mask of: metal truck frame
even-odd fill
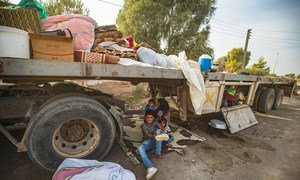
[[[160,96],[164,97],[171,96],[178,108],[181,120],[187,121],[187,115],[193,112],[187,81],[180,69],[169,69],[154,67],[129,66],[105,64],[90,64],[86,63],[7,58],[0,58],[0,77],[3,82],[12,84],[0,86],[0,131],[16,146],[18,151],[27,151],[31,159],[38,167],[49,170],[55,170],[65,157],[70,157],[100,159],[104,158],[111,148],[116,137],[122,142],[123,138],[123,131],[122,116],[124,108],[124,102],[115,99],[110,95],[72,83],[67,83],[63,80],[109,80],[128,81],[134,84],[145,82],[149,83],[149,89],[153,98]],[[250,105],[255,110],[266,113],[273,109],[277,109],[281,105],[283,96],[291,96],[296,82],[285,78],[275,78],[219,73],[208,73],[205,77],[206,98],[203,110],[203,114],[215,112],[220,112],[224,91],[228,86],[234,86],[247,97],[246,104]],[[17,141],[6,129],[7,125],[12,125],[25,122],[26,130],[21,141]],[[54,86],[51,82],[57,82]]]

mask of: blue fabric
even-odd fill
[[[174,140],[174,136],[173,135],[169,135],[169,140],[167,141],[162,141],[162,145],[164,145],[168,144]]]
[[[154,106],[153,105],[150,109],[151,110],[155,112],[156,111],[156,107]],[[150,105],[146,105],[145,110],[145,111],[149,110],[149,106]]]
[[[156,154],[161,154],[161,147],[162,143],[161,141],[157,141],[153,138],[150,138],[144,141],[143,142],[139,147],[138,149],[140,156],[143,161],[144,165],[148,168],[149,168],[153,167],[153,163],[152,163],[147,155],[146,151],[150,150],[154,148],[156,148]]]

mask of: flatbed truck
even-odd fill
[[[55,170],[64,159],[68,157],[96,159],[101,159],[105,157],[114,143],[116,137],[122,141],[124,133],[122,121],[122,116],[124,109],[124,102],[113,98],[113,96],[100,91],[64,81],[69,80],[109,80],[128,81],[134,84],[145,82],[149,83],[149,89],[153,99],[159,95],[165,97],[172,97],[179,110],[181,120],[186,121],[188,113],[193,113],[187,80],[181,69],[170,69],[154,67],[128,66],[117,64],[98,64],[27,59],[0,58],[0,78],[4,84],[0,86],[0,131],[16,146],[18,151],[26,151],[31,159],[38,167],[49,170]],[[224,92],[228,87],[233,86],[245,96],[245,103],[255,110],[266,113],[273,109],[279,109],[284,96],[291,96],[296,82],[290,79],[278,77],[274,78],[223,73],[209,73],[204,77],[205,87],[205,99],[202,114],[217,112],[221,110]],[[26,129],[21,141],[17,141],[7,130],[6,126],[25,122]]]

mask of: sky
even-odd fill
[[[214,51],[214,57],[216,59],[225,55],[233,48],[238,47],[244,47],[247,29],[252,29],[248,47],[248,51],[251,51],[251,58],[248,67],[257,61],[259,57],[264,57],[268,65],[271,69],[271,73],[275,70],[276,75],[284,75],[290,73],[300,74],[300,19],[300,0],[253,0],[249,1],[243,0],[218,0],[216,4],[217,8],[210,23],[211,27],[210,44]],[[90,16],[98,22],[98,25],[104,25],[115,24],[119,10],[121,10],[123,5],[123,0],[81,0],[90,10]],[[18,3],[20,0],[9,0],[14,3]],[[276,58],[277,63],[275,68]]]

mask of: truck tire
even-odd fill
[[[275,97],[275,92],[273,88],[269,88],[262,90],[262,91],[259,98],[258,103],[258,110],[259,112],[268,113],[271,109],[273,105]]]
[[[31,126],[29,128],[26,140],[27,151],[31,159],[38,167],[49,170],[56,170],[57,168],[64,159],[68,157],[94,159],[101,160],[106,156],[113,144],[115,137],[115,124],[113,118],[107,110],[100,103],[93,99],[85,96],[69,95],[49,102],[40,109],[33,118]]]
[[[284,90],[279,88],[277,89],[275,89],[275,98],[274,103],[272,107],[272,109],[277,110],[280,106],[282,103],[284,95]]]

